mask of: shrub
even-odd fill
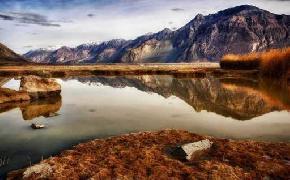
[[[266,76],[275,77],[280,77],[288,73],[290,64],[290,47],[286,48],[280,49],[271,49],[267,51],[263,52],[251,53],[242,55],[236,54],[228,54],[222,57],[220,64],[222,69],[242,69],[240,70],[249,69],[260,69],[261,74]]]

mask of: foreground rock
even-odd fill
[[[172,155],[177,158],[181,160],[193,160],[197,158],[198,158],[199,155],[204,153],[205,152],[209,149],[210,149],[213,143],[207,139],[204,140],[192,143],[188,143],[181,146],[174,148],[171,154]]]
[[[28,93],[23,91],[16,91],[11,89],[5,88],[0,88],[0,104],[9,102],[13,102],[26,101],[30,100],[30,97]]]
[[[61,91],[61,87],[60,84],[57,83],[55,79],[42,78],[37,76],[33,76],[32,75],[28,76],[24,76],[21,78],[20,89],[21,90],[28,92],[30,96],[34,99],[42,98],[46,98],[46,97],[59,95]]]
[[[235,141],[201,136],[184,131],[170,130],[165,130],[157,132],[146,132],[119,136],[106,139],[99,139],[78,145],[71,150],[65,151],[58,156],[47,159],[29,168],[9,173],[8,179],[15,179],[19,178],[28,179],[67,179],[68,177],[72,179],[110,179],[168,179],[172,178],[185,179],[267,179],[287,179],[290,175],[290,144],[284,143],[271,143],[248,141]],[[205,142],[211,145],[202,155],[193,160],[181,161],[173,157],[170,152],[177,147],[189,143],[197,142],[206,139],[213,144]]]

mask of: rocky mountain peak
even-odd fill
[[[258,8],[258,7],[250,5],[240,5],[242,6],[238,6],[226,9],[218,12],[216,15],[221,16],[230,16],[243,13],[254,12],[259,12],[263,11],[267,12],[266,11]]]
[[[204,15],[200,14],[198,14],[194,17],[193,21],[202,21],[204,19]]]

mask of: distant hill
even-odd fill
[[[220,11],[215,14],[211,14],[206,16],[199,14],[191,21],[180,29],[173,31],[169,29],[165,29],[157,33],[141,36],[134,40],[113,40],[99,44],[95,44],[81,45],[75,48],[63,47],[54,51],[48,50],[34,50],[24,54],[24,57],[30,59],[35,62],[52,63],[70,63],[74,64],[87,63],[112,63],[116,62],[121,63],[175,62],[215,61],[219,61],[223,55],[231,53],[238,54],[264,50],[270,48],[290,46],[290,39],[289,35],[290,29],[290,15],[277,15],[253,6],[243,5]]]
[[[24,59],[24,58],[17,54],[13,51],[4,45],[0,43],[0,65],[10,65],[21,64],[25,64],[30,63]]]

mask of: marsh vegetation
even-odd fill
[[[220,64],[222,69],[241,69],[239,70],[259,69],[261,74],[262,75],[270,77],[280,77],[284,76],[288,74],[290,69],[290,47],[286,48],[278,49],[271,49],[267,51],[261,52],[251,52],[253,53],[238,55],[240,54],[228,54],[222,57]]]

